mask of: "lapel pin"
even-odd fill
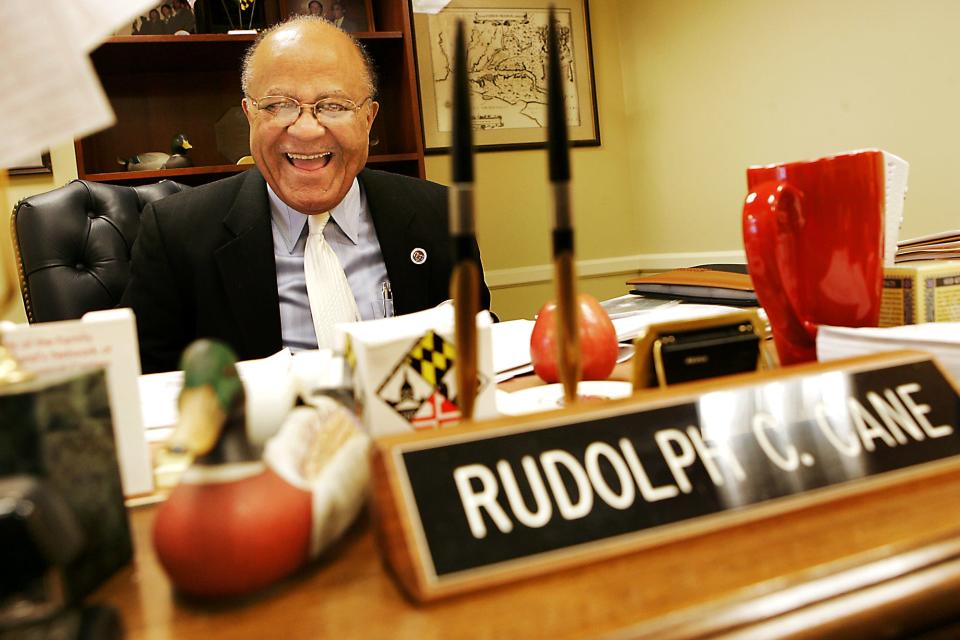
[[[422,264],[426,261],[427,257],[427,252],[422,248],[417,247],[412,250],[410,254],[410,258],[413,263],[418,265]]]

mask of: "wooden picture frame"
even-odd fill
[[[48,174],[52,174],[52,164],[49,152],[43,152],[28,160],[23,165],[7,168],[8,174],[12,176],[21,175]]]
[[[457,18],[466,20],[469,43],[490,42],[489,46],[470,44],[468,54],[473,111],[474,143],[479,151],[545,146],[546,137],[546,62],[544,38],[550,0],[454,0],[438,14],[415,14],[414,23],[425,148],[429,151],[447,150],[450,146],[451,78],[453,35]],[[587,0],[554,0],[561,31],[561,62],[568,78],[565,83],[569,138],[574,146],[597,146],[600,141]]]
[[[371,0],[282,0],[281,12],[282,16],[305,15],[311,14],[320,15],[330,22],[334,23],[341,17],[335,13],[334,5],[338,5],[344,9],[343,22],[339,26],[345,31],[352,33],[363,33],[375,31]],[[322,13],[316,14],[316,7],[319,3]]]

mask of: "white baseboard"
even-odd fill
[[[703,264],[718,263],[745,263],[745,254],[743,250],[726,251],[649,254],[640,254],[600,259],[582,260],[577,261],[577,273],[580,278],[605,276],[644,271],[657,271]],[[489,270],[485,272],[485,281],[491,289],[515,287],[549,282],[553,281],[554,273],[553,264],[543,264],[521,267]]]

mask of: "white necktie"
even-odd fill
[[[307,291],[319,348],[335,348],[334,337],[334,325],[339,322],[350,322],[359,320],[359,314],[356,302],[338,258],[323,235],[323,230],[330,218],[329,212],[308,216],[309,233],[306,245],[304,265]]]

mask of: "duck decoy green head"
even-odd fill
[[[192,343],[183,353],[180,365],[184,373],[184,389],[210,385],[216,393],[220,405],[225,411],[239,397],[243,397],[243,387],[236,368],[236,357],[232,349],[224,343],[205,339],[201,339]]]
[[[185,351],[181,359],[181,367],[184,372],[184,383],[178,402],[180,413],[177,429],[167,444],[170,449],[177,452],[190,452],[198,456],[204,456],[214,451],[225,432],[237,431],[236,437],[244,439],[245,419],[243,408],[245,397],[243,386],[235,367],[236,357],[233,351],[223,343],[210,340],[198,340],[191,344]],[[246,455],[247,446],[242,446],[242,455]]]
[[[171,150],[173,154],[185,154],[188,150],[193,148],[187,137],[184,133],[178,133],[173,139],[171,146]]]

